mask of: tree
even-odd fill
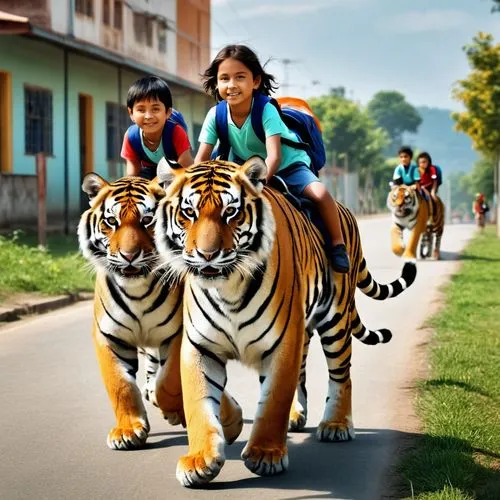
[[[374,95],[368,106],[368,111],[379,127],[385,129],[391,139],[391,149],[390,153],[394,155],[396,149],[401,145],[403,132],[417,132],[419,126],[422,120],[417,110],[409,103],[405,99],[404,95],[395,91],[381,91]]]
[[[473,169],[470,173],[461,178],[460,187],[472,196],[475,196],[476,193],[482,193],[486,196],[487,200],[491,200],[494,193],[494,175],[495,165],[491,160],[485,157],[483,157],[475,163]]]
[[[474,148],[482,153],[497,166],[495,170],[494,192],[498,194],[498,171],[500,171],[500,44],[494,42],[494,37],[490,34],[480,33],[473,39],[473,43],[463,47],[472,70],[466,79],[458,81],[453,91],[454,98],[462,102],[466,111],[453,113],[452,117],[456,122],[456,129],[465,133],[471,137]],[[497,215],[497,233],[500,238],[500,226]]]
[[[323,138],[329,161],[338,164],[342,164],[344,156],[348,155],[349,170],[358,171],[363,168],[383,162],[382,152],[388,141],[387,137],[384,131],[378,128],[367,112],[356,103],[336,93],[330,93],[330,95],[311,99],[310,104],[315,114],[321,123],[323,131]]]
[[[494,5],[492,7],[492,12],[500,12],[500,0],[493,0]]]
[[[332,164],[348,166],[349,172],[358,172],[360,183],[364,186],[365,200],[369,198],[377,203],[382,198],[378,195],[379,167],[384,164],[383,150],[389,142],[387,134],[384,130],[378,127],[365,109],[358,104],[346,98],[341,88],[331,89],[329,95],[311,99],[309,102],[315,114],[321,122],[324,141],[328,159]],[[381,189],[387,192],[387,182],[383,181]]]

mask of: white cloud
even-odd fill
[[[367,2],[369,0],[316,0],[276,1],[272,3],[266,1],[256,5],[255,1],[250,3],[245,2],[245,6],[235,0],[212,0],[212,3],[218,6],[229,6],[234,10],[238,9],[238,14],[240,18],[247,19],[271,15],[286,16],[293,16],[302,14],[311,13],[340,6],[350,8]]]
[[[453,30],[467,25],[475,18],[468,13],[464,11],[453,9],[446,10],[432,9],[420,11],[409,11],[394,16],[389,19],[383,21],[381,24],[382,29],[400,34],[411,33],[420,33]]]

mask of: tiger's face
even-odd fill
[[[158,176],[166,191],[166,197],[160,202],[156,232],[156,241],[161,260],[169,268],[169,272],[179,278],[189,274],[197,279],[223,282],[234,275],[250,276],[264,261],[272,246],[274,235],[274,219],[269,205],[262,194],[267,168],[265,162],[256,156],[241,166],[225,161],[210,161],[191,166],[185,169],[175,163],[163,159],[158,165]]]
[[[159,185],[137,177],[125,177],[110,184],[94,172],[85,176],[82,188],[89,196],[91,208],[82,214],[78,229],[79,243],[82,253],[95,268],[122,278],[132,278],[144,276],[150,272],[157,263],[157,254],[154,238],[155,216],[159,199],[165,194]]]
[[[406,217],[412,214],[417,206],[417,200],[415,188],[404,185],[399,185],[392,188],[388,196],[387,203],[388,207],[394,215],[400,218]]]

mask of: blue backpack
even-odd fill
[[[304,110],[303,111],[297,106],[288,105],[287,100],[298,102],[300,107],[310,109],[305,101],[292,98],[283,98],[281,106],[279,101],[255,91],[251,117],[251,124],[255,134],[264,144],[266,140],[263,124],[263,113],[265,105],[269,102],[275,106],[286,126],[297,135],[297,141],[281,137],[281,143],[294,148],[306,151],[311,160],[311,169],[316,173],[326,164],[326,154],[322,138],[322,133],[313,115]],[[230,150],[228,126],[227,104],[224,100],[216,105],[216,129],[219,141],[219,148],[212,154],[212,158],[220,157],[226,161],[229,157]],[[233,160],[238,163],[243,162],[233,154]]]
[[[182,115],[179,111],[172,109],[172,112],[163,129],[162,138],[162,144],[166,157],[171,160],[175,161],[179,160],[173,144],[173,131],[176,125],[180,125],[187,133],[188,127]],[[135,123],[128,128],[128,138],[134,151],[139,157],[141,161],[150,166],[155,166],[144,150],[142,144],[139,128]]]
[[[435,167],[437,176],[437,184],[439,187],[442,183],[442,179],[443,177],[441,167],[437,165],[432,165]]]

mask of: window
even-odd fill
[[[94,9],[93,0],[76,0],[76,3],[75,8],[77,13],[82,14],[89,17],[93,17],[93,13]]]
[[[121,0],[115,0],[114,5],[114,26],[115,28],[120,30],[122,29],[123,9],[123,5]]]
[[[53,151],[53,147],[52,102],[52,91],[26,86],[25,87],[25,154],[35,154],[41,152],[52,155]]]
[[[103,15],[102,13],[103,19],[103,24],[107,25],[108,27],[110,24],[110,0],[103,0]]]
[[[152,47],[153,45],[153,19],[148,17],[145,18],[146,38],[146,42],[147,46]]]
[[[133,13],[134,30],[135,40],[139,43],[143,43],[145,38],[146,24],[146,19],[143,15],[138,13]]]
[[[130,124],[130,120],[126,106],[110,102],[106,102],[106,122],[107,160],[119,160],[120,158],[121,147],[124,134]]]
[[[167,51],[167,25],[164,23],[159,23],[158,26],[157,36],[158,38],[158,51],[161,53],[166,53]]]

